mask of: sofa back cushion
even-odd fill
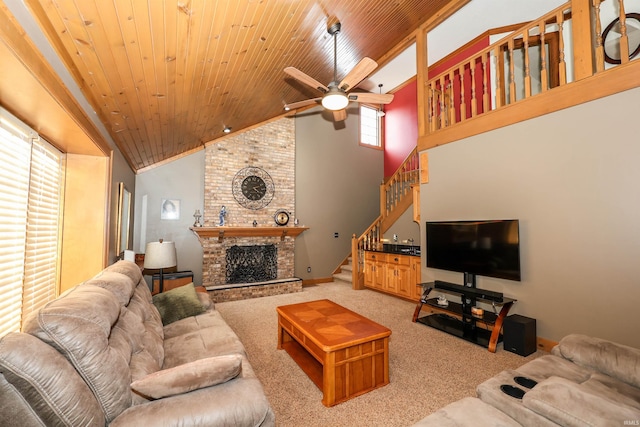
[[[34,336],[23,333],[11,333],[0,339],[0,405],[0,425],[37,425],[58,426],[105,426],[104,413],[90,389],[68,361],[57,351]]]
[[[164,351],[163,342],[164,338],[162,322],[158,311],[152,303],[151,293],[142,275],[139,267],[134,263],[127,261],[120,261],[110,266],[90,280],[84,283],[98,286],[108,290],[117,297],[121,305],[125,307],[139,318],[141,324],[132,326],[131,334],[136,334],[141,341],[142,352],[134,354],[131,362],[131,366],[147,365],[149,359],[154,361],[153,366],[149,365],[138,370],[132,368],[132,376],[135,380],[159,369],[164,359]]]
[[[83,284],[68,291],[29,317],[23,326],[23,331],[33,335],[55,348],[71,363],[92,391],[104,413],[108,423],[132,404],[132,396],[129,386],[131,379],[129,366],[131,355],[142,350],[140,341],[126,332],[139,321],[135,315],[122,306],[114,294],[107,290],[90,284]]]
[[[636,387],[640,387],[640,349],[634,348],[599,338],[578,334],[571,334],[564,337],[553,350],[554,353],[577,364],[605,374]]]

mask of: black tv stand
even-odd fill
[[[497,345],[501,340],[501,334],[502,324],[511,307],[516,300],[504,297],[502,293],[463,286],[445,282],[437,281],[422,284],[423,290],[422,296],[414,312],[413,321],[435,328],[487,348],[491,352],[495,352]],[[438,305],[438,298],[428,298],[429,294],[434,288],[461,298],[459,303],[449,300],[447,306]],[[475,306],[478,300],[492,305],[494,312],[486,311],[480,316],[471,313],[471,307]],[[437,312],[423,317],[419,317],[421,310],[425,305]],[[501,308],[497,314],[497,307]]]

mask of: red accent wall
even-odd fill
[[[384,110],[386,114],[384,118],[385,127],[384,132],[385,145],[384,152],[384,175],[385,179],[391,176],[398,168],[417,144],[418,132],[417,109],[417,84],[415,80],[395,93],[393,102],[385,106]],[[489,38],[486,37],[433,67],[429,67],[429,76],[434,76],[480,51],[489,45]],[[482,76],[481,69],[476,68],[476,93],[479,98],[482,92]],[[468,101],[471,95],[470,74],[465,72],[465,97]],[[460,102],[459,83],[454,87],[454,105],[459,106]],[[468,115],[470,116],[471,106],[467,104]],[[456,120],[460,120],[460,112],[458,111]],[[478,111],[482,110],[480,106]]]
[[[393,102],[385,106],[384,129],[384,138],[385,142],[384,153],[384,174],[385,178],[390,177],[398,168],[417,144],[418,132],[417,109],[417,84],[415,78],[413,81],[395,93]]]

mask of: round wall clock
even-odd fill
[[[279,226],[286,226],[289,221],[289,213],[284,210],[277,210],[274,216],[275,223]]]
[[[234,197],[239,204],[246,208],[255,210],[263,208],[269,204],[273,198],[275,188],[271,176],[264,170],[258,167],[246,167],[237,172],[233,179],[232,186],[232,192]]]

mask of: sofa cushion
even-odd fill
[[[611,376],[636,387],[640,387],[640,350],[613,342],[590,336],[576,334],[572,334],[563,338],[553,350],[557,354],[577,364]]]
[[[91,279],[85,282],[85,284],[90,284],[104,288],[108,290],[114,294],[122,306],[126,306],[129,302],[134,292],[136,282],[135,282],[129,277],[116,271],[103,271]]]
[[[42,423],[46,425],[91,426],[105,426],[105,418],[101,408],[91,391],[69,362],[53,348],[31,335],[23,333],[11,333],[0,339],[0,371],[4,387],[0,386],[0,420],[16,419],[16,424],[33,425]],[[35,414],[39,420],[30,420]]]
[[[580,385],[563,378],[551,377],[537,385],[523,397],[523,405],[558,424],[569,427],[593,426],[602,426],[623,425],[627,422],[640,419],[640,410],[623,404],[602,394],[593,394]]]
[[[197,294],[193,283],[190,283],[153,296],[153,303],[159,311],[163,324],[167,325],[184,318],[197,315],[203,313],[205,310]]]
[[[436,411],[413,425],[413,427],[463,427],[472,426],[501,427],[520,427],[520,424],[502,412],[478,399],[471,397],[467,397],[452,403]]]
[[[236,377],[240,373],[242,364],[242,355],[226,355],[202,359],[168,369],[155,372],[131,384],[131,388],[142,395],[156,399],[188,392],[202,388],[223,383]]]
[[[180,320],[165,327],[165,334],[164,347],[165,357],[162,368],[166,369],[187,363],[196,359],[232,354],[245,354],[245,349],[238,337],[224,321],[219,313],[214,310],[210,310],[200,315]]]
[[[244,378],[244,368],[239,377],[213,387],[207,387],[188,393],[151,401],[145,404],[132,406],[118,417],[108,427],[135,426],[166,426],[170,425],[191,426],[243,426],[266,427],[275,425],[275,418],[258,378]]]
[[[141,325],[131,325],[134,334],[142,339],[141,346],[146,354],[139,353],[132,356],[132,379],[134,380],[160,369],[164,360],[163,333],[163,327],[159,312],[152,303],[152,297],[148,285],[143,278],[137,265],[128,261],[119,261],[83,284],[89,284],[101,287],[113,293],[118,299],[120,303],[139,318]],[[153,364],[148,364],[149,358],[153,360]]]
[[[117,298],[108,290],[88,284],[83,284],[72,289],[46,305],[27,319],[23,327],[24,332],[32,334],[56,349],[69,360],[91,389],[100,405],[108,423],[132,404],[132,393],[130,389],[131,377],[129,366],[132,354],[142,351],[140,338],[130,333],[137,327],[143,333],[136,316],[121,306]]]
[[[554,376],[562,377],[577,383],[581,383],[588,380],[593,373],[593,370],[577,365],[563,358],[552,355],[547,355],[537,358],[517,368],[518,375],[525,376],[540,382],[547,378]]]
[[[523,426],[540,427],[556,427],[556,424],[536,412],[524,407],[522,400],[508,395],[501,390],[501,385],[509,385],[525,390],[525,395],[530,391],[518,384],[514,381],[514,377],[521,375],[519,371],[507,370],[500,373],[480,384],[476,390],[478,398],[487,404],[503,412],[515,420]]]

